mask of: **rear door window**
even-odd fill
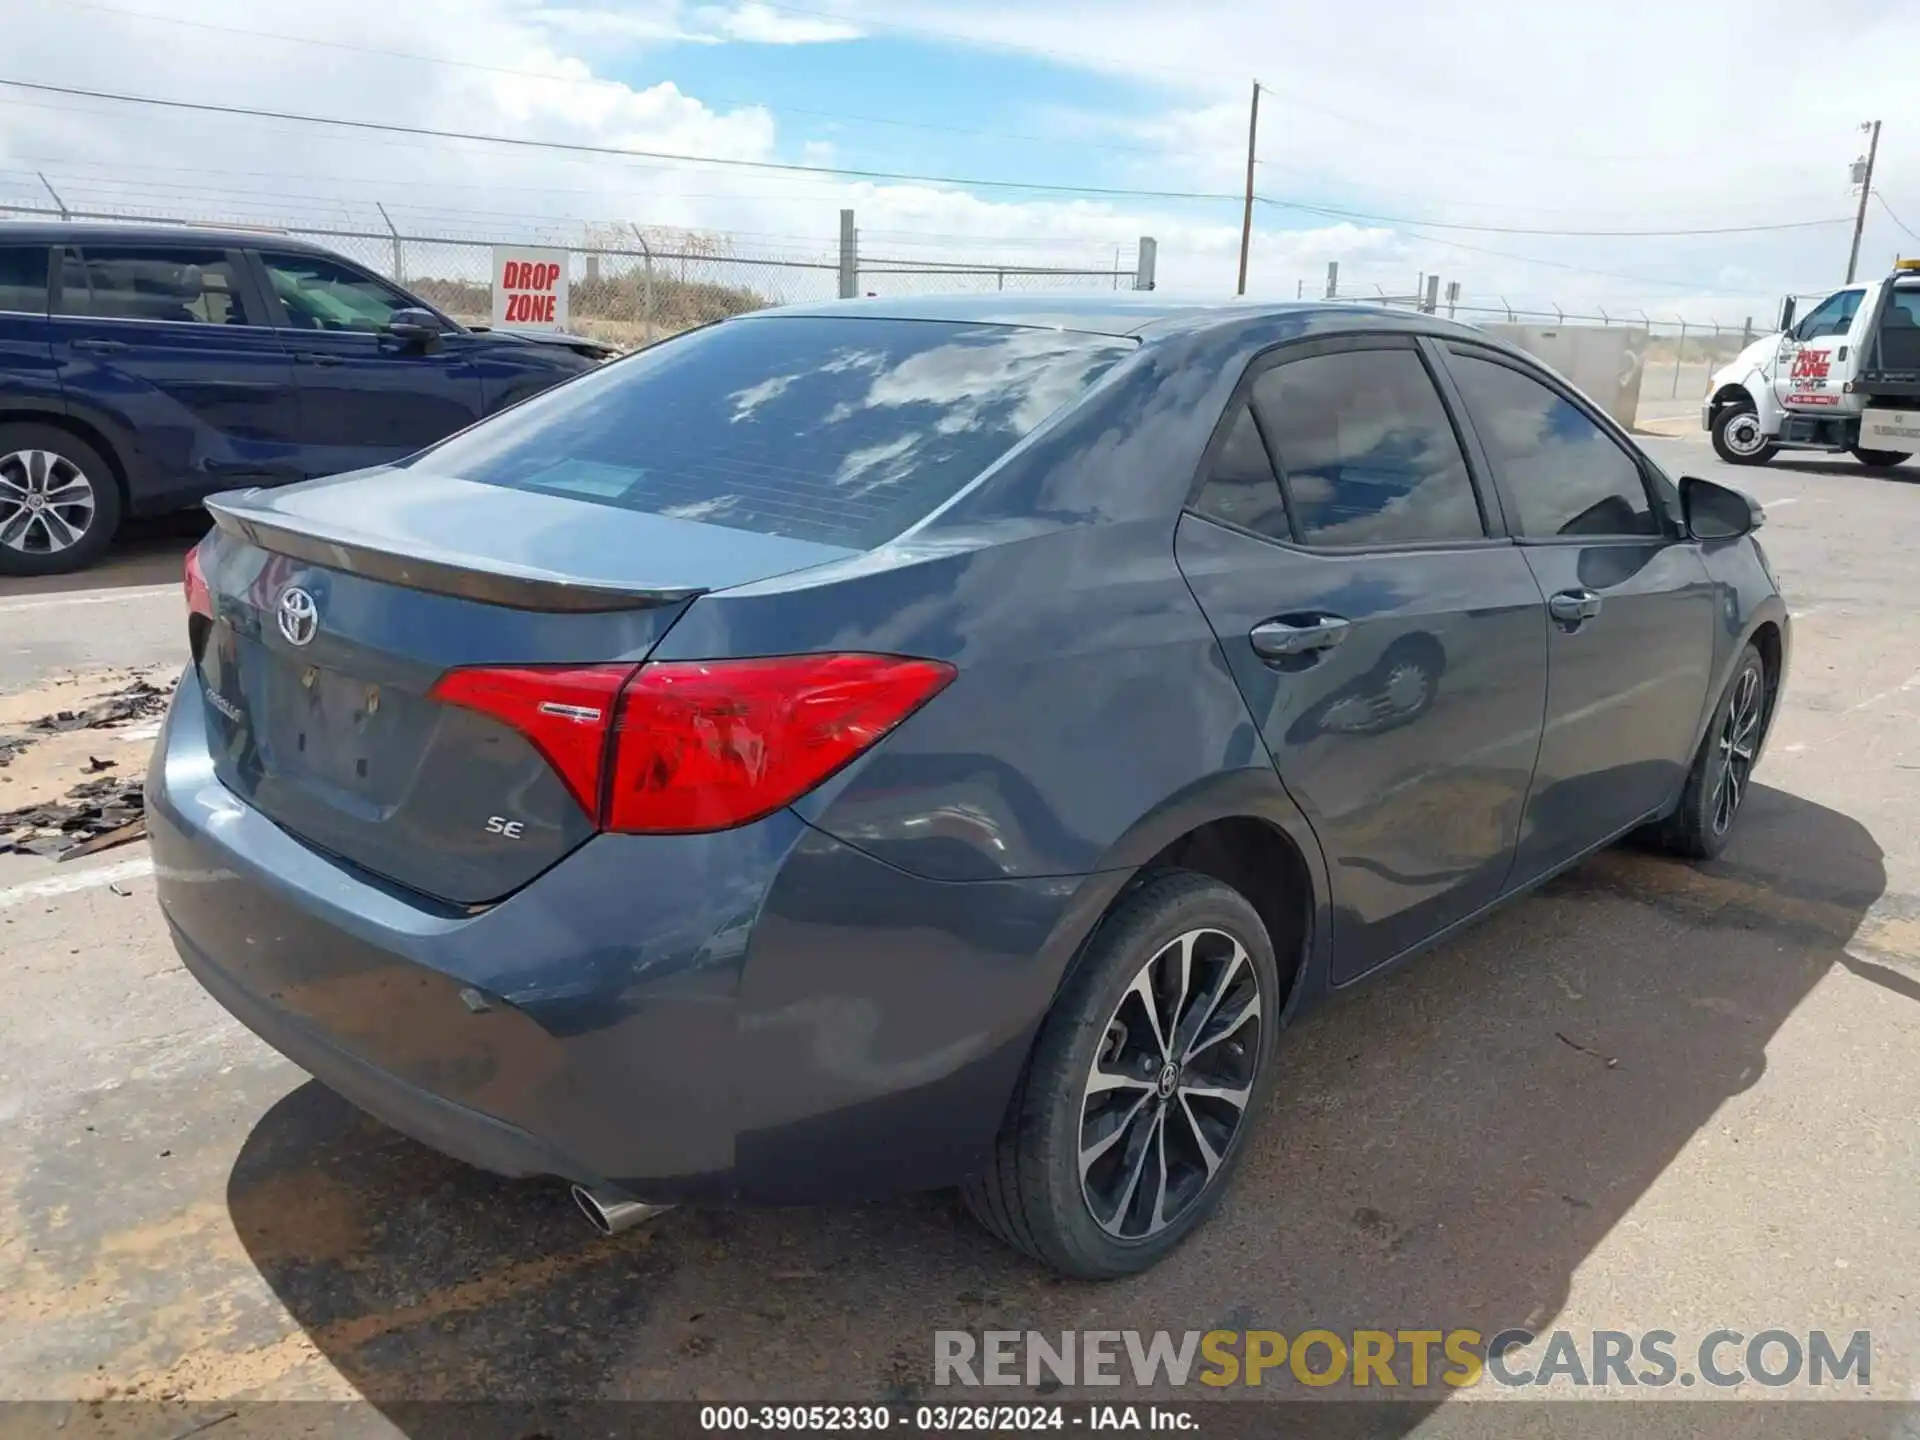
[[[48,303],[49,246],[0,246],[0,312],[46,315]]]
[[[490,484],[569,495],[593,503],[853,548],[870,548],[893,537],[943,503],[1134,348],[1133,342],[1069,332],[961,323],[832,317],[738,318],[686,335],[569,381],[409,461],[413,468]]]
[[[1317,546],[1374,546],[1446,543],[1485,538],[1483,520],[1462,448],[1426,366],[1415,349],[1395,347],[1340,350],[1284,362],[1257,376],[1252,393],[1253,411],[1278,463],[1292,520],[1301,542]]]
[[[1272,539],[1290,541],[1293,537],[1279,482],[1248,404],[1238,403],[1226,436],[1217,451],[1193,507],[1200,515]]]
[[[82,250],[67,250],[61,267],[60,310],[66,315],[192,324],[237,325],[259,323],[248,314],[236,260],[226,251],[201,248],[89,246]]]

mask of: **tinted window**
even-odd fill
[[[45,314],[47,308],[48,246],[0,246],[0,311]]]
[[[291,327],[302,329],[375,333],[387,328],[396,309],[417,308],[420,304],[366,275],[335,262],[320,257],[265,255],[264,260],[271,286],[285,308]]]
[[[246,324],[241,288],[233,265],[224,251],[149,247],[89,247],[84,252],[68,251],[62,265],[61,308],[65,314],[195,324]]]
[[[1797,337],[1804,341],[1846,334],[1861,301],[1864,291],[1850,290],[1837,293],[1823,302],[1805,317],[1796,328]]]
[[[522,489],[551,491],[610,506],[865,549],[893,537],[947,499],[1133,348],[1132,343],[1040,329],[850,318],[746,318],[695,331],[570,381],[453,439],[410,462],[421,470]]]
[[[1580,409],[1548,387],[1510,367],[1456,351],[1452,367],[1480,438],[1517,509],[1517,532],[1532,537],[1583,535],[1657,535],[1663,532],[1653,514],[1637,462]]]
[[[1285,363],[1263,373],[1255,382],[1252,405],[1283,474],[1295,528],[1304,543],[1327,545],[1382,545],[1476,538],[1485,532],[1460,445],[1422,360],[1410,348],[1336,352]]]
[[[1216,454],[1194,508],[1203,515],[1273,538],[1291,540],[1292,534],[1280,488],[1267,451],[1247,405],[1240,404],[1226,438]]]

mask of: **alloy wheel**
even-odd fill
[[[1086,1077],[1079,1131],[1079,1161],[1082,1195],[1094,1220],[1110,1235],[1123,1240],[1146,1240],[1182,1218],[1209,1188],[1244,1125],[1260,1062],[1264,1003],[1258,973],[1241,942],[1221,929],[1188,930],[1154,954],[1140,969],[1114,1009]]]
[[[1718,739],[1720,774],[1711,802],[1712,823],[1715,835],[1727,834],[1744,799],[1757,752],[1764,709],[1760,669],[1751,665],[1739,676]]]
[[[92,526],[98,503],[92,482],[78,466],[58,452],[35,449],[16,451],[0,457],[0,545],[25,554],[41,555],[61,552],[78,543]]]

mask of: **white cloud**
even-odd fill
[[[1371,214],[1530,227],[1653,228],[1849,215],[1846,166],[1862,143],[1852,126],[1871,114],[1888,122],[1878,185],[1907,222],[1920,228],[1920,107],[1900,65],[1850,65],[1844,84],[1794,49],[1763,65],[1728,37],[1800,34],[1805,10],[1767,0],[1625,1],[1607,13],[1505,0],[1447,13],[1407,0],[1370,7],[1273,7],[1254,0],[1054,0],[1044,7],[899,0],[812,4],[809,15],[753,0],[713,5],[662,0],[527,6],[511,0],[339,0],[320,8],[283,0],[196,0],[195,22],[334,41],[332,50],[57,6],[22,7],[8,17],[9,72],[61,83],[459,130],[738,159],[827,163],[874,138],[789,139],[769,109],[689,93],[669,80],[636,89],[604,78],[609,62],[637,56],[651,75],[672,75],[675,44],[823,45],[905,24],[959,35],[987,50],[1011,44],[1115,81],[1112,111],[1047,109],[1037,94],[1014,116],[995,96],[975,124],[1097,142],[1108,150],[1049,149],[1046,171],[1064,180],[1234,193],[1244,176],[1246,78],[1263,77],[1261,193]],[[1162,290],[1230,292],[1240,243],[1238,206],[1058,198],[711,168],[217,118],[0,90],[0,200],[35,200],[42,169],[76,208],[147,207],[209,219],[279,220],[381,231],[375,199],[408,231],[532,240],[599,221],[729,232],[735,255],[830,257],[842,206],[855,208],[867,258],[1000,265],[1130,265],[1138,235],[1158,238]],[[1768,313],[1774,292],[1836,284],[1848,246],[1845,226],[1781,234],[1642,241],[1431,230],[1259,207],[1249,289],[1270,296],[1320,293],[1328,261],[1339,261],[1345,293],[1409,292],[1425,272],[1460,280],[1471,298],[1729,319]],[[1854,55],[1920,56],[1920,7],[1837,0],[1821,22]],[[833,272],[766,267],[754,273],[761,294],[799,300],[833,293]],[[1875,207],[1862,254],[1870,271],[1910,241]],[[867,289],[958,283],[869,273]],[[380,56],[369,48],[444,57],[452,66]],[[383,242],[340,242],[381,260]],[[847,111],[886,112],[850,94]]]
[[[860,38],[865,32],[857,26],[839,21],[783,13],[749,0],[730,9],[701,11],[707,24],[719,33],[733,40],[760,44],[797,45],[839,42]]]

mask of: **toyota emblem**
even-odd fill
[[[305,646],[315,637],[318,624],[317,605],[312,595],[301,587],[291,586],[282,592],[278,605],[278,627],[284,638],[293,646]]]

